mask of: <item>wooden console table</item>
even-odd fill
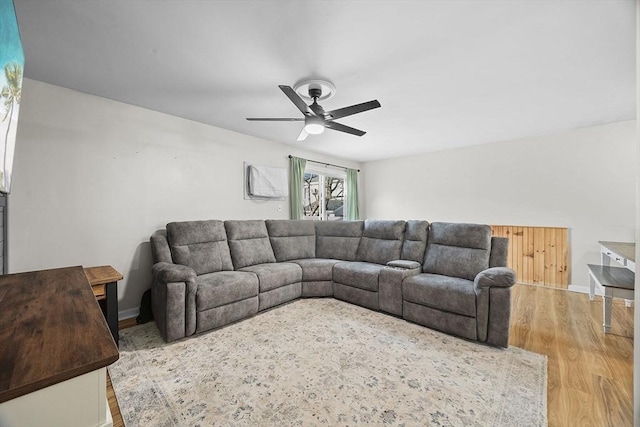
[[[597,285],[603,290],[603,328],[605,333],[610,333],[611,323],[612,298],[625,298],[628,307],[634,298],[635,276],[635,243],[618,242],[600,241],[601,249],[602,265],[598,265],[588,264],[590,286],[589,291],[589,299],[594,301],[595,293],[595,286]],[[615,267],[610,265],[612,259],[622,267]]]
[[[82,426],[111,426],[111,416],[106,397],[106,367],[118,359],[119,353],[86,277],[82,266],[13,274],[0,276],[0,350],[0,423],[3,427],[47,425]]]
[[[111,266],[100,266],[96,267],[89,267],[84,269],[85,274],[92,288],[95,298],[100,301],[100,305],[112,335],[116,344],[119,344],[118,317],[117,282],[123,279],[123,276]]]

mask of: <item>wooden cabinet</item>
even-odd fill
[[[39,425],[72,427],[77,426],[110,426],[111,418],[106,398],[106,367],[117,360],[119,356],[117,348],[82,267],[73,267],[6,275],[0,277],[0,365],[0,425],[5,427]]]

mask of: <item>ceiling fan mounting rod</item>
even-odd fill
[[[310,87],[309,90],[309,97],[313,99],[315,103],[316,101],[317,103],[317,99],[321,97],[322,93],[322,89],[320,88],[314,88]]]

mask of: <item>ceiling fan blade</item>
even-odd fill
[[[358,129],[354,128],[338,123],[331,121],[327,121],[325,124],[326,128],[351,134],[359,136],[366,134],[366,132]]]
[[[297,141],[301,141],[305,140],[308,135],[309,135],[306,131],[304,127],[303,127],[297,139]]]
[[[376,100],[350,106],[327,112],[328,117],[327,120],[333,120],[337,119],[358,113],[381,107],[380,103]]]
[[[253,121],[304,121],[304,118],[246,118],[246,120]]]
[[[294,89],[289,86],[283,85],[279,85],[279,87],[285,94],[296,106],[305,116],[312,115],[312,113],[307,104],[300,97],[295,91]]]

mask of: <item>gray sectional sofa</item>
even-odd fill
[[[152,304],[154,317],[165,340],[171,341],[222,326],[292,300],[303,297],[332,297],[399,317],[435,329],[499,347],[508,347],[511,289],[516,280],[515,273],[506,267],[508,239],[492,236],[488,225],[418,221],[365,220],[361,221],[248,220],[234,221],[207,220],[168,223],[165,231],[156,232],[151,238],[153,265]]]

